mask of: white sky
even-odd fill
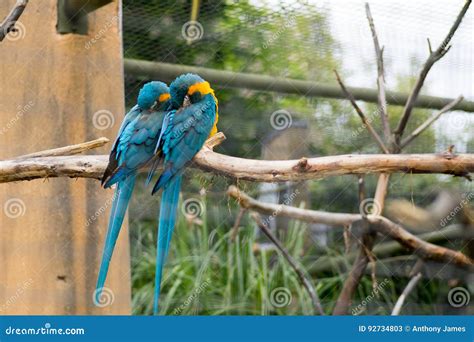
[[[397,76],[418,75],[421,66],[428,56],[427,38],[430,38],[434,50],[443,40],[464,4],[464,0],[371,0],[369,2],[380,42],[386,48],[384,53],[387,88],[395,90]],[[365,12],[365,0],[308,0],[307,3],[327,12],[332,35],[341,46],[342,54],[339,59],[343,61],[343,69],[349,75],[345,77],[346,85],[375,88],[376,68],[373,43]],[[451,41],[452,47],[448,54],[434,65],[425,83],[424,93],[429,95],[454,98],[462,94],[466,99],[474,101],[474,62],[473,58],[474,14],[474,5],[471,5],[454,37]],[[472,137],[471,131],[474,126],[474,113],[454,112],[445,115],[434,125],[439,137],[448,137],[448,143],[456,144],[456,150],[460,152],[466,151],[466,144]],[[281,2],[278,0],[269,0],[265,1],[254,1],[255,4],[273,5]],[[287,0],[283,2],[291,5],[294,1]],[[413,60],[417,63],[413,68]]]

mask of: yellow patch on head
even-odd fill
[[[164,102],[170,99],[170,94],[168,93],[164,93],[160,95],[159,98],[159,102]]]
[[[210,86],[209,82],[204,81],[206,82],[201,82],[191,85],[188,90],[188,95],[192,96],[195,92],[199,91],[200,92],[202,96],[209,94],[211,94],[213,97],[216,103],[216,116],[214,124],[209,135],[209,137],[210,137],[216,134],[218,130],[217,128],[218,116],[218,101],[214,93],[214,91]]]
[[[210,93],[214,94],[214,91],[210,86],[209,82],[205,82],[207,81],[203,82],[196,83],[189,87],[188,91],[188,95],[192,95],[197,91],[198,91],[202,94],[200,95],[206,95]]]

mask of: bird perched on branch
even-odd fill
[[[102,184],[106,189],[117,183],[113,200],[105,243],[94,299],[96,303],[100,303],[100,298],[107,274],[112,255],[124,218],[135,183],[137,171],[150,162],[157,153],[157,149],[162,131],[163,121],[166,114],[165,110],[170,106],[170,95],[168,86],[164,83],[155,81],[145,84],[140,91],[137,100],[137,104],[126,114],[109,156],[109,162],[102,179]]]
[[[152,195],[163,188],[160,211],[157,245],[157,257],[156,264],[154,313],[158,313],[158,306],[163,265],[167,256],[170,242],[175,224],[183,171],[197,153],[201,149],[207,138],[217,133],[218,109],[218,102],[211,85],[196,74],[184,74],[175,79],[170,85],[170,110],[166,115],[162,126],[163,134],[160,144],[161,157],[164,163],[164,170],[153,188]],[[150,175],[156,170],[156,166],[151,170]]]

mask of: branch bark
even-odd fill
[[[419,126],[406,138],[400,143],[400,149],[403,149],[405,147],[412,141],[417,137],[424,131],[432,125],[435,121],[439,119],[441,115],[451,110],[459,103],[463,100],[463,96],[462,95],[444,107],[426,121]]]
[[[344,175],[355,174],[380,173],[393,173],[397,172],[410,173],[438,173],[451,174],[459,176],[465,176],[469,173],[474,171],[474,155],[470,154],[448,155],[439,154],[373,155],[344,155],[295,160],[274,161],[245,159],[223,155],[209,151],[202,150],[194,159],[195,163],[201,169],[234,178],[253,181],[268,182],[298,181]]]
[[[383,56],[383,48],[380,47],[377,35],[373,18],[371,14],[370,7],[368,3],[365,4],[366,10],[366,15],[368,20],[372,35],[376,57],[377,65],[377,71],[378,75],[377,77],[378,99],[380,116],[382,124],[385,140],[388,142],[391,136],[391,133],[388,119],[387,106],[385,87],[385,82]]]
[[[408,296],[413,290],[419,281],[421,280],[422,276],[421,270],[423,266],[423,262],[419,259],[415,265],[411,273],[411,278],[407,285],[398,299],[392,311],[391,315],[394,316],[399,315],[402,307],[405,301]]]
[[[406,102],[402,116],[395,131],[394,130],[396,143],[398,145],[403,134],[421,89],[428,74],[432,66],[448,52],[451,46],[448,45],[459,26],[472,1],[470,0],[466,0],[466,1],[463,7],[449,31],[447,35],[443,41],[435,51],[431,52],[421,71],[413,88]]]
[[[195,156],[192,166],[207,171],[233,178],[261,182],[274,182],[297,181],[353,174],[386,173],[401,173],[448,174],[465,177],[474,171],[474,154],[445,154],[365,155],[344,155],[295,160],[286,160],[278,161],[246,159],[228,156],[213,152],[207,145]],[[90,178],[100,179],[108,161],[108,155],[87,155],[85,156],[65,156],[16,159],[0,161],[0,183],[55,177]]]
[[[22,159],[42,157],[63,156],[79,154],[83,152],[103,146],[109,142],[109,139],[105,138],[106,137],[102,137],[91,141],[73,145],[52,149],[37,152],[17,157],[14,159]]]
[[[14,30],[15,24],[18,20],[22,14],[28,3],[28,0],[17,0],[15,5],[10,12],[6,17],[0,24],[0,42],[4,40],[8,33]]]
[[[375,130],[363,112],[357,104],[353,96],[347,89],[336,70],[334,70],[335,75],[338,82],[345,96],[350,102],[354,108],[361,119],[364,125],[372,136],[381,149],[384,153],[388,154],[390,153],[379,135]]]
[[[319,223],[338,226],[349,225],[355,221],[361,219],[361,214],[332,213],[321,211],[308,210],[290,206],[267,203],[259,201],[251,197],[239,189],[235,186],[230,186],[227,191],[227,194],[238,201],[239,205],[243,208],[258,211],[259,213],[267,215],[284,216],[312,223]]]
[[[401,226],[382,216],[374,215],[367,215],[366,218],[370,224],[370,228],[371,232],[375,232],[390,237],[415,254],[422,258],[449,263],[453,263],[462,267],[470,267],[474,266],[474,261],[462,253],[429,243],[410,233]],[[228,188],[228,195],[236,199],[244,208],[251,209],[266,214],[275,213],[275,215],[284,215],[309,222],[323,222],[319,219],[323,218],[325,221],[332,217],[336,218],[345,217],[349,222],[349,218],[356,217],[361,220],[362,215],[350,214],[342,214],[326,213],[325,217],[320,215],[324,212],[314,212],[313,210],[301,209],[285,205],[278,205],[261,202],[250,197],[234,186]]]

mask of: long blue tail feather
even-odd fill
[[[131,176],[119,182],[113,198],[112,208],[111,209],[109,222],[100,269],[98,277],[94,299],[96,303],[101,303],[100,298],[105,282],[110,262],[117,239],[125,216],[129,201],[131,197],[135,183],[136,175],[131,175]]]
[[[159,216],[159,225],[157,243],[157,252],[155,280],[154,314],[158,314],[158,307],[163,266],[166,260],[168,254],[170,241],[172,237],[177,215],[177,209],[179,200],[179,196],[181,185],[182,177],[181,175],[173,179],[169,185],[165,186],[163,191]]]

